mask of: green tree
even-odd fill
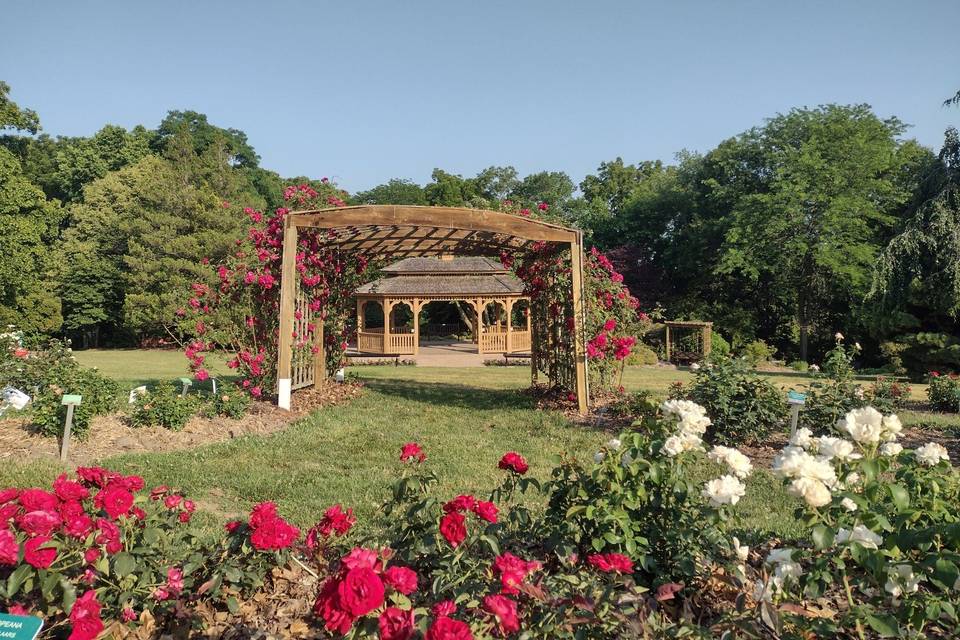
[[[11,129],[19,131],[26,131],[33,134],[37,133],[40,129],[39,117],[35,111],[21,108],[9,98],[10,86],[6,83],[0,80],[0,131],[7,129]]]
[[[898,168],[899,137],[906,127],[897,119],[879,120],[866,105],[844,106],[830,105],[816,109],[798,109],[771,119],[764,128],[753,129],[735,140],[746,156],[758,159],[763,172],[755,176],[758,188],[737,198],[717,269],[718,274],[741,274],[753,282],[767,277],[772,286],[780,287],[792,297],[793,314],[798,326],[800,359],[806,360],[810,330],[826,333],[834,329],[822,322],[830,308],[839,304],[852,304],[866,293],[880,240],[896,222],[895,214],[910,196],[893,178]]]
[[[427,200],[424,188],[409,180],[393,178],[385,184],[378,185],[369,190],[356,193],[350,200],[355,204],[393,204],[416,205],[427,205]]]
[[[157,136],[153,147],[159,152],[164,151],[179,131],[184,131],[192,141],[194,154],[200,156],[211,146],[216,144],[226,151],[230,165],[242,167],[257,167],[260,159],[249,142],[244,132],[234,128],[224,129],[211,124],[205,114],[192,111],[175,111],[169,112],[157,129]]]

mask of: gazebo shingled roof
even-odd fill
[[[498,261],[483,257],[418,257],[403,259],[382,269],[387,276],[358,287],[357,295],[457,296],[497,295],[520,296],[524,290],[524,284]]]
[[[396,274],[415,274],[419,275],[432,274],[453,274],[508,273],[510,272],[500,261],[480,256],[460,256],[452,258],[444,257],[417,257],[407,258],[391,264],[383,269],[383,273]]]

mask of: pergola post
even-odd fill
[[[314,388],[320,388],[322,381],[327,377],[325,338],[325,332],[324,321],[322,317],[322,312],[317,312],[314,327],[314,340],[313,349],[315,350],[314,357],[314,373],[313,384]]]
[[[390,330],[394,301],[388,298],[385,298],[383,304],[384,320],[383,343],[383,353],[387,354],[391,353],[390,348]]]
[[[671,358],[671,332],[669,324],[665,325],[665,361],[670,364]]]
[[[285,219],[282,258],[278,358],[278,406],[286,410],[290,410],[292,388],[291,373],[293,342],[294,309],[296,294],[296,257],[298,233],[297,228],[289,217]]]
[[[584,330],[585,324],[585,309],[583,297],[583,255],[582,232],[577,232],[577,239],[570,244],[571,256],[571,272],[572,300],[574,324],[574,350],[576,394],[579,414],[587,414],[589,401],[588,395]]]

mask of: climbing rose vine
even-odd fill
[[[235,251],[221,264],[211,266],[210,282],[193,283],[187,303],[176,313],[181,318],[180,329],[195,337],[187,343],[185,353],[195,377],[202,381],[209,377],[206,362],[207,353],[221,348],[229,353],[228,366],[240,376],[240,386],[256,398],[271,395],[275,389],[279,328],[279,313],[284,219],[292,211],[345,205],[344,194],[325,179],[317,187],[305,184],[288,186],[282,194],[288,205],[269,214],[249,208],[243,209],[251,223],[245,237],[237,239]],[[294,345],[294,362],[319,352],[315,339],[319,323],[323,322],[327,369],[331,372],[340,365],[349,337],[346,322],[349,299],[367,268],[369,260],[362,254],[339,251],[335,245],[324,244],[335,232],[321,230],[299,229],[296,257],[296,269],[299,286],[307,295],[308,306],[295,312]]]
[[[591,393],[609,392],[617,387],[625,362],[639,342],[637,337],[650,322],[648,316],[640,310],[640,303],[623,283],[623,277],[604,254],[593,248],[586,253],[583,267],[586,315],[584,330],[586,354],[589,360],[590,386]],[[534,337],[540,359],[538,367],[549,375],[551,380],[561,380],[560,369],[571,366],[574,346],[570,255],[568,250],[547,242],[537,242],[525,253],[501,252],[501,262],[510,269],[524,282],[534,310]],[[525,208],[516,210],[512,203],[504,205],[507,210],[523,217],[534,217],[553,222],[563,222],[551,218],[547,203],[539,203],[535,212]]]

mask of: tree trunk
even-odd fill
[[[809,327],[805,322],[801,322],[800,327],[800,342],[799,346],[800,352],[800,360],[807,363],[808,341]]]

